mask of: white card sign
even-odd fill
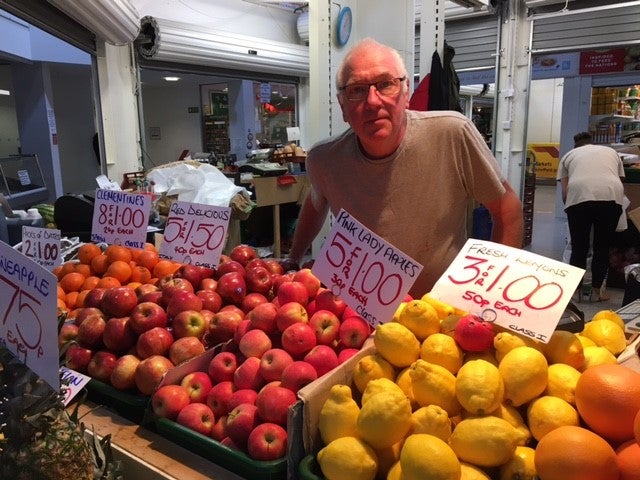
[[[133,248],[143,249],[147,236],[147,229],[151,205],[151,196],[146,194],[126,193],[122,191],[99,189],[96,192],[92,226],[91,241],[97,243],[103,243],[121,245]]]
[[[436,298],[457,307],[479,315],[486,319],[520,334],[544,342],[548,342],[576,288],[584,274],[584,270],[573,266],[526,251],[487,241],[469,239],[454,260],[434,286],[430,294]]]
[[[330,289],[373,326],[389,321],[422,270],[423,266],[368,229],[347,212],[342,209],[337,216],[319,254],[312,267],[312,272]]]
[[[58,358],[59,352],[57,340],[57,280],[54,275],[5,243],[0,241],[0,341],[21,361],[42,378],[57,392],[60,388]]]
[[[61,381],[61,392],[63,395],[63,402],[66,407],[76,395],[88,384],[91,379],[91,377],[80,373],[66,367],[60,367]]]
[[[62,264],[61,250],[60,246],[61,234],[60,230],[26,226],[22,227],[22,235],[21,252],[26,256],[45,268],[51,270],[56,266]]]
[[[188,263],[213,268],[218,265],[227,235],[228,227],[231,216],[231,208],[175,200],[172,204],[164,229],[164,236],[159,252],[162,257],[167,258],[183,263]]]

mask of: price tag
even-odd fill
[[[227,234],[229,222],[231,217],[231,208],[180,201],[174,201],[172,205],[164,229],[164,237],[159,252],[162,257],[171,259],[179,262],[205,266],[213,268],[218,264]]]
[[[22,237],[21,252],[38,264],[50,270],[62,263],[61,250],[60,246],[61,232],[57,229],[50,229],[27,226],[23,226],[22,231]]]
[[[139,249],[143,249],[146,241],[148,223],[151,205],[151,196],[144,194],[126,193],[121,191],[98,189],[96,191],[94,211],[92,225],[91,241],[98,243],[116,244]]]
[[[411,287],[424,267],[368,229],[342,209],[336,218],[332,228],[312,268],[313,273],[330,289],[373,326],[389,321],[400,303]]]
[[[546,343],[550,338],[585,271],[579,268],[529,252],[486,241],[469,239],[449,267],[436,283],[431,292],[434,297],[462,309],[467,310],[510,330]]]
[[[3,242],[0,242],[0,341],[21,361],[42,378],[57,392],[60,388],[58,365],[57,321],[56,314],[57,280],[54,275]]]
[[[92,377],[90,377],[65,367],[60,367],[61,381],[61,392],[64,397],[63,402],[66,407],[76,395],[88,384]]]

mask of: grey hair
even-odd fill
[[[408,76],[406,66],[403,58],[397,50],[387,45],[381,43],[369,37],[367,37],[355,44],[342,60],[337,70],[335,83],[338,90],[344,86],[346,71],[353,57],[359,54],[360,51],[364,50],[375,49],[389,53],[393,59],[396,65],[401,71],[403,76]]]

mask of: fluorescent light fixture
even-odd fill
[[[142,18],[140,33],[135,42],[138,51],[145,59],[165,62],[212,66],[214,67],[309,77],[309,47],[300,45],[220,31],[213,31],[209,28],[146,16]]]
[[[171,82],[176,82],[180,80],[180,77],[174,76],[165,76],[162,78],[166,81]]]
[[[10,95],[10,91],[8,90],[0,89],[0,95],[2,95],[9,96]]]
[[[140,16],[137,10],[130,0],[47,0],[54,6],[78,22],[105,42],[115,45],[123,45],[131,43],[138,35],[140,26],[139,22]]]
[[[452,2],[457,4],[463,7],[472,8],[487,7],[489,4],[489,0],[452,0]]]

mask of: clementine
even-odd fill
[[[117,260],[128,262],[132,259],[132,255],[129,248],[121,245],[117,245],[113,244],[115,245],[110,245],[105,249],[104,253],[109,260],[109,264]]]
[[[149,250],[145,250],[140,253],[137,260],[137,264],[150,270],[151,271],[155,266],[159,260],[159,256],[157,252]]]
[[[110,263],[104,276],[110,276],[115,278],[119,280],[121,284],[126,283],[129,279],[131,275],[132,271],[131,267],[127,261],[119,260],[115,260]]]
[[[91,276],[91,269],[89,265],[80,263],[76,263],[74,267],[74,271],[81,274],[86,277]]]
[[[75,291],[79,291],[81,287],[85,280],[85,276],[78,272],[69,272],[62,277],[59,282],[60,287],[67,293]]]
[[[106,288],[119,287],[123,284],[116,278],[111,276],[104,275],[99,281],[96,286],[96,288]]]
[[[57,285],[57,298],[59,298],[64,299],[66,294],[66,293],[62,287],[58,284]]]
[[[575,399],[578,412],[587,425],[596,433],[608,440],[614,442],[624,442],[634,437],[634,420],[640,408],[640,373],[622,365],[616,364],[595,365],[584,371],[577,382],[575,390]]]
[[[107,256],[103,252],[103,254],[98,255],[93,258],[90,263],[91,269],[94,275],[101,276],[105,273],[107,269],[109,264],[109,260]]]
[[[155,266],[153,268],[152,272],[154,277],[161,278],[174,273],[180,266],[180,264],[172,261],[168,259],[159,259]]]
[[[91,275],[86,277],[80,289],[80,291],[85,290],[89,290],[95,288],[100,279],[100,277]]]
[[[79,291],[71,291],[66,294],[65,301],[66,304],[68,309],[71,310],[78,308],[77,301],[79,295]]]
[[[551,431],[542,438],[536,447],[534,461],[538,477],[544,480],[619,480],[620,475],[615,452],[606,440],[590,430],[576,426],[562,426]]]
[[[619,480],[640,480],[640,445],[633,439],[622,444],[616,448],[617,460],[621,475]]]
[[[81,289],[78,294],[76,301],[76,307],[79,308],[84,307],[84,302],[87,295],[91,290],[92,289]]]
[[[80,263],[88,265],[90,264],[92,258],[102,253],[101,248],[97,245],[93,243],[86,243],[79,247],[77,253],[77,257]]]
[[[132,268],[132,269],[129,281],[132,282],[144,283],[148,283],[151,279],[152,275],[149,269],[145,267],[141,266],[136,266]]]

